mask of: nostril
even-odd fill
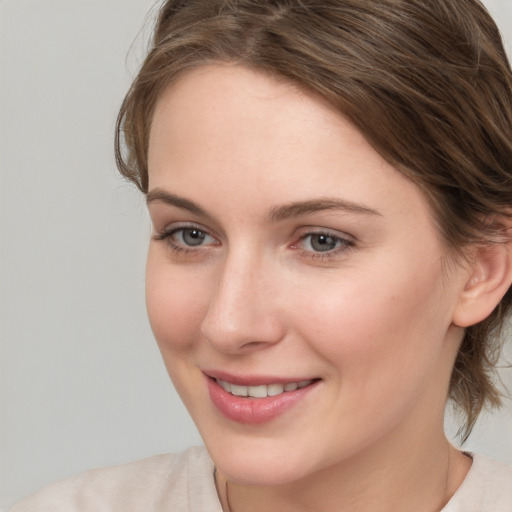
[[[269,345],[268,344],[267,342],[259,341],[251,341],[246,343],[240,348],[247,350],[256,349],[265,346]]]

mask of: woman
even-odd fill
[[[398,0],[265,1],[191,0],[166,2],[161,8],[152,48],[120,110],[116,150],[119,168],[146,196],[153,227],[147,263],[146,299],[150,321],[170,376],[204,439],[206,447],[90,473],[55,485],[14,508],[15,512],[30,510],[317,511],[509,511],[512,505],[512,469],[486,458],[461,452],[448,444],[442,427],[448,397],[465,413],[465,438],[485,404],[498,406],[501,394],[492,381],[502,326],[511,309],[512,255],[511,248],[512,75],[497,29],[484,8],[476,0]]]

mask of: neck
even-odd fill
[[[408,512],[412,510],[419,512],[440,512],[461,484],[471,465],[471,460],[453,448],[447,441],[441,428],[439,433],[426,432],[422,442],[406,443],[402,432],[397,444],[391,440],[378,448],[373,447],[351,459],[324,469],[299,481],[284,485],[267,487],[240,485],[225,479],[221,474],[217,475],[218,490],[225,512],[257,512],[264,510],[271,512],[305,512],[313,510],[319,512],[366,512],[370,510],[377,512]]]

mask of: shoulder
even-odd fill
[[[473,464],[466,478],[451,500],[442,512],[512,512],[512,467],[503,463],[481,455],[473,455]]]
[[[173,512],[191,512],[197,510],[215,510],[218,502],[213,475],[213,463],[204,448],[193,447],[180,454],[166,454],[112,467],[92,470],[54,484],[35,493],[13,507],[10,512],[67,512],[120,511],[127,512],[136,511],[155,512],[163,510],[173,510]]]

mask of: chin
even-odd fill
[[[306,442],[299,448],[295,439],[274,439],[270,436],[261,435],[248,438],[231,434],[228,438],[221,439],[217,436],[203,437],[207,449],[215,465],[226,478],[241,485],[260,486],[279,486],[293,483],[330,466],[334,463],[332,450],[327,454],[322,452],[322,447],[315,448]]]
[[[226,478],[238,484],[252,486],[283,486],[297,481],[304,477],[310,472],[306,467],[292,463],[288,459],[277,461],[275,457],[263,455],[249,458],[244,452],[231,451],[230,455],[222,454],[218,454],[210,452],[216,466]]]

